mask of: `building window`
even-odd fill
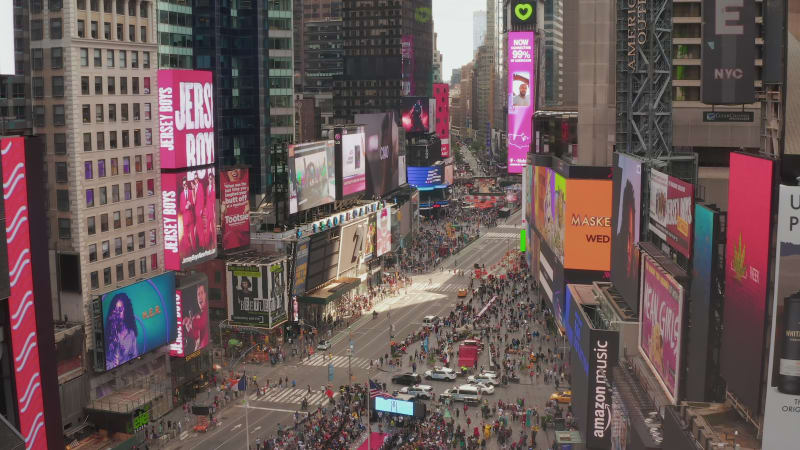
[[[44,81],[43,77],[32,77],[32,86],[33,94],[34,98],[44,98]]]
[[[139,77],[132,77],[132,94],[138,95],[139,93]]]
[[[119,50],[119,63],[120,68],[126,68],[127,66],[127,51],[125,50]]]
[[[146,170],[149,171],[153,170],[154,167],[153,154],[151,153],[145,155],[146,161]]]
[[[87,232],[90,236],[96,234],[95,216],[91,216],[87,218]]]
[[[133,106],[133,120],[135,121],[139,121],[140,119],[140,104],[138,103],[134,103]]]
[[[49,0],[48,5],[49,3],[49,10],[52,11],[59,11],[63,8],[62,0]]]
[[[95,95],[101,95],[103,94],[103,90],[102,88],[103,84],[103,80],[101,76],[95,76],[94,79],[94,90]]]
[[[138,68],[138,51],[131,51],[131,67],[134,68]]]
[[[117,282],[120,282],[124,280],[124,268],[123,264],[117,264],[116,267],[116,274]]]
[[[154,246],[158,244],[157,243],[156,230],[153,229],[148,231],[148,241],[150,246]]]
[[[135,26],[133,25],[129,25],[129,31],[128,40],[131,42],[135,42]]]
[[[134,146],[140,146],[141,144],[141,130],[139,129],[135,129],[133,134],[134,138]]]
[[[133,235],[127,235],[126,240],[126,248],[128,252],[131,252],[135,250],[134,245],[134,239]]]
[[[146,241],[145,232],[141,231],[143,232],[139,232],[137,236],[138,240],[138,249],[144,249],[146,245]]]
[[[98,38],[98,22],[96,21],[91,21],[90,26],[90,28],[91,38],[96,39]]]
[[[107,241],[102,241],[101,245],[102,257],[104,259],[106,259],[110,257],[110,242],[106,240]]]
[[[114,239],[115,255],[115,256],[119,256],[123,253],[122,244],[122,237],[118,237]],[[119,267],[122,268],[121,264]]]
[[[135,261],[133,260],[129,261],[128,262],[128,277],[131,278],[135,277],[136,273],[135,268]]]
[[[144,196],[144,192],[143,183],[140,179],[139,181],[136,181],[136,198],[140,198]]]
[[[104,268],[103,271],[104,285],[110,285],[112,282],[111,273],[111,269],[109,268]]]
[[[121,106],[121,119],[123,122],[127,122],[129,120],[129,116],[128,111],[129,111],[128,104],[126,103],[122,103]]]
[[[154,179],[150,178],[151,179],[147,179],[147,195],[149,196],[153,196],[154,194]]]
[[[44,55],[43,49],[39,48],[34,48],[36,49],[31,49],[32,61],[32,70],[39,71],[43,69],[43,53]],[[51,49],[51,51],[53,50],[55,49]]]
[[[81,66],[84,67],[88,67],[89,64],[88,59],[88,49],[86,48],[81,48],[80,50],[80,54]]]
[[[90,7],[91,11],[95,11],[95,12],[99,11],[99,0],[90,0]]]
[[[106,232],[109,230],[108,215],[109,214],[101,214],[100,216],[101,228],[101,232]]]
[[[53,105],[53,121],[55,126],[65,126],[65,110],[64,105]]]
[[[97,150],[104,150],[105,148],[105,143],[104,132],[97,132],[96,137],[96,146]]]
[[[85,180],[89,180],[93,179],[93,165],[91,161],[87,161],[84,163],[85,167]]]
[[[66,154],[66,134],[62,133],[57,133],[53,135],[54,141],[54,153],[57,155],[62,155]]]
[[[91,123],[91,114],[90,105],[82,105],[82,119],[85,124]]]
[[[107,176],[106,175],[106,171],[105,160],[101,159],[97,161],[98,172],[98,176],[99,178]]]
[[[117,131],[110,131],[109,134],[109,148],[112,149],[116,149],[117,147]]]
[[[121,219],[121,215],[120,211],[114,211],[112,215],[113,225],[114,229],[118,229],[122,227]]]
[[[94,49],[93,52],[93,59],[94,67],[102,67],[102,51],[99,49]]]
[[[111,0],[103,0],[103,11],[106,13],[112,13],[112,5]]]
[[[116,117],[117,119],[116,112],[116,104],[109,104],[109,112],[108,117],[110,122],[116,122]]]
[[[68,167],[66,162],[55,162],[55,178],[57,183],[68,183]]]
[[[62,39],[62,29],[63,31],[62,22],[62,18],[51,18],[49,22],[50,26],[50,39]]]
[[[148,16],[148,10],[149,2],[142,1],[141,3],[140,1],[140,17],[145,18],[149,17]]]
[[[110,96],[115,94],[115,82],[116,78],[114,76],[110,76],[108,77],[107,78],[107,92]]]
[[[104,186],[99,188],[99,204],[102,205],[106,205],[107,203],[107,188]]]
[[[140,29],[140,41],[144,43],[145,42],[147,42],[147,27],[145,26],[141,26]]]
[[[123,95],[127,95],[128,91],[127,90],[127,82],[128,78],[124,76],[120,77],[120,93]]]
[[[131,200],[131,183],[125,183],[123,187],[124,187],[124,199],[127,200]]]
[[[82,10],[86,10],[86,0],[77,0],[77,9]]]
[[[97,245],[95,244],[90,244],[88,247],[88,256],[89,262],[96,262],[97,260]]]
[[[133,221],[133,210],[131,209],[126,209],[125,212],[125,220],[126,226],[132,226],[134,222]]]
[[[111,176],[114,176],[118,175],[118,158],[111,158],[110,161],[111,172]]]
[[[64,96],[64,76],[53,76],[51,79],[52,97],[60,98]]]
[[[150,67],[150,52],[143,52],[143,68],[145,69],[149,69]],[[149,83],[150,82],[146,83],[146,92],[144,93],[148,94],[149,92]],[[150,80],[148,79],[146,78],[146,80]]]
[[[126,157],[123,157],[123,173],[125,174],[129,174],[130,172],[130,157]]]
[[[128,15],[134,17],[136,14],[136,2],[132,0],[129,0],[128,5]]]
[[[141,274],[147,273],[146,257],[141,257],[139,261],[140,268],[139,269]]]
[[[130,146],[130,134],[128,130],[123,130],[122,133],[122,148],[126,148]]]
[[[116,32],[117,40],[122,41],[123,41],[124,37],[123,36],[123,24],[117,24],[116,29],[117,27],[117,34]]]
[[[141,155],[135,155],[134,160],[135,170],[138,174],[142,172],[142,159]]]
[[[120,201],[119,190],[119,185],[115,184],[116,185],[112,185],[112,202],[116,202],[115,203]]]
[[[157,254],[151,254],[151,270],[155,270],[158,269],[158,258]]]
[[[152,128],[146,128],[145,131],[145,145],[151,145],[152,143]]]
[[[60,239],[71,239],[71,220],[67,218],[58,218],[58,234]]]
[[[85,152],[91,152],[92,150],[91,137],[91,133],[83,133],[83,147]]]
[[[33,115],[34,125],[37,127],[45,127],[45,106],[38,105],[33,107]]]
[[[89,77],[87,76],[81,76],[81,91],[82,95],[90,95],[90,86]]]
[[[137,206],[137,223],[139,224],[144,223],[145,218],[144,217],[144,208],[143,206],[139,206],[138,208]]]
[[[62,190],[57,190],[57,207],[58,211],[67,212],[69,211],[69,190]]]
[[[93,207],[94,205],[94,190],[90,188],[91,189],[86,189],[85,193],[86,195],[86,206],[89,207]]]
[[[106,51],[106,66],[111,68],[115,67],[115,55],[114,50],[109,49],[107,50]]]
[[[35,20],[30,20],[30,39],[33,41],[38,41],[43,39],[43,24],[42,20],[39,19]]]
[[[54,47],[50,49],[51,59],[51,69],[63,69],[63,49],[60,47]]]
[[[97,123],[101,123],[104,122],[104,105],[102,104],[97,104],[95,105],[95,109],[96,115],[95,113]]]
[[[90,273],[91,287],[91,289],[99,289],[99,278],[97,270]]]
[[[104,39],[109,40],[111,39],[111,23],[109,22],[104,22]]]
[[[150,120],[151,118],[151,104],[149,103],[145,103],[144,106],[144,120]]]

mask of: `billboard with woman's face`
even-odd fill
[[[634,312],[638,312],[639,266],[639,253],[637,247],[639,240],[641,216],[641,203],[642,165],[640,160],[621,154],[616,154],[617,161],[613,169],[612,239],[611,262],[611,279],[617,289]]]

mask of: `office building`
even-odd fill
[[[31,134],[33,130],[32,111],[31,74],[31,54],[28,50],[30,45],[28,24],[30,20],[29,13],[30,2],[24,1],[18,1],[13,3],[14,27],[14,55],[15,75],[0,75],[0,136],[15,134],[20,135]],[[44,59],[38,59],[36,62],[40,68],[44,63]],[[63,64],[63,60],[56,59],[57,63]]]
[[[473,55],[477,52],[479,47],[483,45],[486,33],[487,23],[487,16],[486,11],[482,10],[473,12]]]
[[[159,69],[193,69],[192,16],[192,5],[191,0],[158,0],[157,4],[158,10]]]
[[[266,2],[267,6],[268,27],[269,98],[270,142],[271,146],[277,145],[285,151],[287,145],[294,141],[294,88],[293,79],[294,75],[293,62],[294,51],[293,42],[293,13],[291,0],[271,0]]]
[[[434,33],[433,61],[432,62],[432,77],[434,83],[438,82],[442,82],[442,71],[443,57],[441,52],[437,48],[437,33]]]
[[[305,60],[305,50],[308,46],[306,42],[306,22],[321,22],[332,20],[341,19],[341,0],[293,0],[293,22],[295,86],[295,92],[305,92],[304,75],[306,71]]]

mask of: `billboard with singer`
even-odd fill
[[[220,207],[222,219],[222,243],[225,250],[247,246],[250,242],[249,201],[249,171],[245,168],[235,168],[221,172],[220,177],[221,186],[220,191]]]
[[[413,135],[424,134],[428,132],[430,128],[430,99],[426,97],[401,97],[401,103],[402,125],[407,135]]]
[[[165,266],[166,270],[180,270],[185,266],[197,263],[215,257],[217,252],[216,213],[216,192],[214,186],[214,168],[209,168],[161,174],[162,198],[162,208]]]
[[[179,357],[186,357],[208,346],[210,334],[209,321],[208,280],[204,274],[193,274],[186,284],[176,287],[175,298],[177,333],[175,341],[170,344],[170,356]]]
[[[508,32],[508,35],[508,133],[507,143],[508,147],[508,173],[521,173],[526,163],[526,156],[529,150],[532,139],[531,121],[535,106],[535,80],[534,76],[535,64],[535,33],[532,31]]]
[[[213,164],[215,160],[214,111],[212,73],[207,70],[158,70],[158,120],[161,169],[176,169]]]

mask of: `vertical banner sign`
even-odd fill
[[[683,287],[668,274],[647,254],[642,254],[642,278],[640,316],[639,350],[655,374],[666,391],[669,399],[672,403],[676,402],[680,380],[681,346],[683,323]]]
[[[767,159],[736,153],[730,153],[730,174],[725,261],[725,295],[723,327],[720,357],[720,374],[727,384],[727,389],[738,397],[740,401],[752,411],[759,411],[761,404],[761,379],[763,354],[769,260],[773,162]]]
[[[160,164],[162,169],[176,169],[213,164],[215,159],[214,116],[212,73],[208,71],[180,70],[158,70],[158,89]]]
[[[507,138],[508,152],[508,173],[521,173],[525,164],[532,140],[531,123],[534,110],[535,84],[535,33],[531,31],[524,32],[508,32],[508,59],[509,63],[508,74],[508,134]]]
[[[797,415],[800,409],[800,330],[800,272],[800,187],[780,185],[776,251],[775,294],[772,313],[772,328],[764,425],[763,448],[795,448],[800,437],[800,430],[797,426]]]
[[[414,70],[414,61],[413,36],[409,35],[403,35],[401,38],[401,70],[402,72],[401,89],[403,96],[411,96],[415,95]]]
[[[222,171],[220,192],[221,200],[222,234],[223,249],[227,250],[246,246],[250,244],[249,203],[248,197],[249,189],[249,171],[244,167]]]
[[[34,306],[28,213],[27,185],[25,161],[24,138],[7,138],[0,141],[0,153],[2,157],[3,187],[6,215],[10,220],[5,231],[6,235],[10,286],[9,308],[11,345],[16,384],[20,431],[25,440],[26,449],[40,449],[44,450],[48,448],[44,420],[42,391],[36,330],[36,314]]]
[[[388,205],[377,212],[377,249],[376,256],[380,256],[390,251],[391,251],[391,206]]]
[[[611,267],[612,201],[612,182],[608,180],[590,180],[570,179],[566,181],[570,197],[566,204],[566,219],[564,235],[564,267],[570,269],[591,270],[608,272]]]
[[[702,102],[708,104],[749,104],[755,102],[755,87],[754,89],[756,51],[755,46],[755,0],[704,0],[702,5],[703,15],[702,42],[702,77],[701,92]]]
[[[450,157],[450,123],[449,100],[449,85],[446,83],[436,83],[433,85],[434,91],[434,96],[436,100],[435,125],[437,135],[441,140],[441,157],[446,158]]]
[[[639,241],[641,220],[641,209],[642,165],[640,160],[618,153],[614,155],[617,160],[613,169],[612,234],[611,279],[617,289],[635,314],[638,313],[639,295],[639,272],[640,266],[637,247]]]
[[[163,223],[165,268],[169,270],[180,270],[185,266],[201,262],[216,256],[217,248],[216,217],[216,197],[214,185],[214,168],[209,168],[161,174],[162,188],[162,219]]]

